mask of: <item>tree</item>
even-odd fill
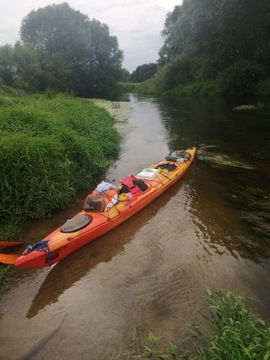
[[[129,82],[131,79],[131,75],[129,71],[127,69],[123,68],[122,67],[119,78],[118,80],[124,82]]]
[[[250,0],[183,0],[182,5],[176,6],[172,12],[167,15],[162,34],[164,38],[164,43],[159,53],[159,62],[162,66],[171,61],[176,57],[181,56],[189,57],[192,68],[193,74],[203,77],[216,77],[219,72],[223,70],[242,59],[255,62],[269,68],[270,56],[270,46],[268,41],[270,30],[270,2],[267,0],[260,0],[256,1]]]
[[[103,24],[97,20],[95,19],[90,21],[89,25],[91,32],[91,39],[92,41],[91,46],[92,56],[90,57],[89,70],[88,74],[89,78],[88,86],[91,90],[91,93],[106,94],[108,90],[108,87],[113,86],[114,81],[120,77],[121,73],[121,64],[123,60],[123,54],[121,50],[119,50],[117,37],[109,35],[109,29],[107,25]]]
[[[148,63],[150,64],[145,64],[137,67],[135,71],[132,72],[131,77],[131,81],[134,82],[142,82],[147,80],[154,76],[157,70],[157,64],[153,63]]]
[[[6,45],[0,47],[0,79],[3,84],[10,86],[12,86],[13,82],[14,74],[13,53],[13,47],[10,45],[6,44]]]
[[[36,89],[40,87],[40,81],[42,72],[41,69],[38,54],[35,50],[30,47],[26,46],[22,46],[18,41],[14,46],[13,53],[14,75],[13,86],[25,89],[32,90]]]
[[[180,31],[176,31],[176,23],[181,21],[180,20],[182,12],[182,6],[175,6],[174,10],[168,13],[166,18],[163,31],[161,33],[164,39],[164,43],[162,47],[159,52],[159,64],[164,65],[170,61],[173,56],[181,53],[181,38]],[[183,29],[183,25],[182,26]]]
[[[68,3],[64,3],[59,5],[52,5],[31,12],[23,19],[20,31],[21,40],[23,45],[31,48],[38,52],[43,73],[42,84],[43,89],[47,87],[62,91],[73,91],[82,96],[100,96],[106,92],[114,83],[121,66],[123,58],[123,52],[119,49],[117,38],[109,35],[109,27],[94,19],[91,22],[87,16],[69,7]]]

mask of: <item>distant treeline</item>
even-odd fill
[[[162,33],[164,43],[160,50],[157,63],[142,64],[131,73],[122,68],[123,52],[119,49],[117,37],[110,35],[108,26],[95,19],[91,20],[85,15],[69,7],[67,3],[52,5],[30,12],[22,21],[20,32],[20,41],[13,45],[0,46],[0,80],[3,84],[31,91],[43,91],[49,88],[63,92],[69,92],[86,97],[115,97],[120,90],[119,82],[131,82],[135,83],[149,81],[142,86],[144,90],[162,93],[183,92],[192,94],[201,92],[227,95],[252,95],[261,94],[270,95],[270,0],[183,0],[182,5],[175,6],[174,10],[167,14]]]

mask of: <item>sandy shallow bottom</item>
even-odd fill
[[[130,130],[130,126],[128,122],[128,119],[132,111],[132,107],[130,106],[128,102],[120,101],[112,101],[101,99],[91,99],[96,105],[108,111],[111,116],[116,119],[115,126],[117,130],[120,134],[121,135],[125,134],[126,132]]]

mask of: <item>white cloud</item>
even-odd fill
[[[154,62],[158,59],[158,52],[162,45],[163,41],[160,34],[163,29],[166,16],[167,13],[173,10],[175,5],[181,4],[181,0],[177,1],[169,0],[67,0],[70,6],[88,16],[90,19],[95,18],[101,22],[107,24],[110,30],[110,34],[117,36],[120,49],[124,51],[125,59],[123,63],[124,67],[131,71],[135,70],[136,67],[145,63]],[[65,2],[65,0],[56,0],[52,1],[44,0],[11,0],[7,1],[1,1],[0,8],[0,46],[7,43],[14,44],[19,38],[19,30],[22,20],[30,11],[50,5],[53,3],[57,4]]]

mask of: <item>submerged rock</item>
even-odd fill
[[[247,163],[241,162],[225,154],[214,152],[207,150],[207,149],[211,148],[215,148],[215,146],[209,146],[202,148],[198,149],[197,154],[197,158],[202,161],[208,162],[209,163],[213,166],[224,167],[224,166],[240,168],[247,169],[255,169],[253,166]]]
[[[249,104],[245,105],[240,105],[233,108],[233,110],[240,111],[251,111],[258,110],[258,109],[263,107],[264,105],[263,103],[259,103],[256,105]]]

